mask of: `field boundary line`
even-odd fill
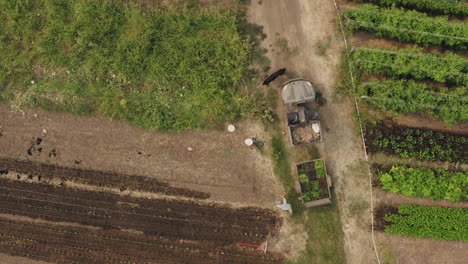
[[[464,40],[468,40],[468,38],[459,37],[451,36],[440,34],[436,34],[428,32],[415,30],[411,30],[402,28],[395,27],[377,23],[371,22],[362,21],[358,20],[350,19],[349,18],[346,20],[356,22],[358,23],[371,24],[394,29],[404,31],[411,33],[417,33],[422,34],[431,35],[439,37],[443,37],[457,39]]]
[[[422,71],[431,72],[444,73],[452,75],[464,75],[462,76],[468,75],[468,74],[464,73],[458,73],[445,71],[441,71],[426,69],[419,67],[413,67],[414,69],[418,69]],[[390,68],[400,68],[396,66],[398,65],[393,64],[389,64],[383,63],[378,62],[369,60],[359,59],[358,64],[359,62],[360,61],[367,62],[380,65],[392,67]]]
[[[432,21],[434,19],[431,17],[422,18],[420,17],[412,17],[410,16],[405,18],[411,20],[416,20],[429,22],[442,24],[457,25],[457,23],[455,23],[447,21],[439,21],[435,20],[434,22]],[[381,12],[370,10],[365,9],[357,7],[348,6],[345,8],[349,9],[353,9],[361,11],[365,13],[380,14],[384,16],[396,17],[400,17],[399,15],[393,14],[387,14],[383,12]],[[424,12],[416,11],[414,12],[422,13]],[[460,25],[463,25],[461,22]],[[383,7],[378,7],[381,8]]]
[[[368,173],[369,181],[370,203],[371,225],[371,234],[373,247],[374,251],[377,261],[377,263],[381,264],[380,258],[378,252],[376,244],[374,228],[374,214],[373,212],[374,208],[372,180],[372,175],[370,170],[368,154],[367,153],[365,140],[364,135],[364,130],[362,125],[361,118],[360,110],[357,98],[355,95],[353,96],[356,110],[357,111],[358,121],[360,128],[361,136],[367,169]],[[349,47],[345,32],[344,27],[336,0],[333,0],[342,35],[346,50],[346,57],[348,52]],[[349,72],[350,76],[353,90],[356,91],[356,87],[353,73],[351,69],[351,63],[348,59]]]
[[[414,57],[418,58],[422,57],[427,58],[434,60],[445,61],[453,62],[453,60],[444,58],[444,57],[439,55],[437,56],[423,55],[419,55],[403,52],[394,51],[381,49],[365,47],[353,46],[351,47],[355,50],[365,50],[375,52],[393,54],[400,54],[404,56],[410,57]],[[463,63],[466,64],[468,64],[468,62]],[[403,49],[398,49],[401,50]]]

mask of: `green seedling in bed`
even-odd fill
[[[323,161],[319,160],[317,161],[315,161],[315,166],[317,178],[320,179],[325,177],[325,172],[324,168]]]
[[[316,180],[314,183],[313,181],[312,187],[312,191],[318,191],[319,189],[319,184]]]
[[[309,180],[307,175],[305,174],[301,174],[300,173],[299,178],[300,183],[303,183],[304,184],[308,182]]]
[[[316,200],[320,198],[320,192],[316,191],[314,191],[310,193],[314,200]]]

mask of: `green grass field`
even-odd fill
[[[248,29],[241,13],[237,8],[216,8],[204,9],[195,4],[169,6],[160,4],[150,7],[143,7],[131,1],[112,0],[0,0],[0,101],[9,102],[17,109],[24,107],[39,107],[55,111],[64,111],[80,114],[101,114],[112,118],[124,120],[143,127],[162,130],[182,130],[192,128],[219,127],[225,120],[235,120],[251,116],[255,108],[255,98],[239,92],[237,88],[240,84],[253,78],[254,70],[251,65],[255,55],[253,40],[247,33]]]

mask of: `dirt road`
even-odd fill
[[[357,215],[351,211],[352,201],[361,200],[369,200],[369,188],[365,174],[352,175],[351,167],[355,166],[364,158],[364,154],[360,138],[353,121],[354,103],[350,97],[339,96],[335,92],[335,87],[343,43],[336,25],[336,11],[332,0],[277,0],[259,1],[253,0],[249,12],[249,18],[251,22],[264,26],[264,32],[267,36],[264,42],[264,47],[268,49],[268,55],[272,62],[272,71],[285,67],[289,73],[288,77],[303,77],[311,80],[326,99],[326,104],[319,110],[325,129],[324,142],[319,145],[320,150],[326,161],[334,182],[340,209],[345,236],[345,250],[348,263],[375,263],[375,257],[371,242],[370,226],[370,215],[368,210],[361,215]],[[285,77],[269,85],[277,90]],[[290,149],[294,156],[298,149]]]

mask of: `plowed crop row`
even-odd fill
[[[232,243],[236,241],[244,241],[252,243],[260,243],[264,241],[270,230],[274,230],[276,219],[259,217],[257,221],[240,222],[225,216],[222,212],[228,212],[228,207],[217,213],[217,217],[213,217],[216,211],[193,207],[196,203],[187,203],[180,201],[167,203],[164,199],[154,200],[154,211],[148,211],[152,208],[145,205],[145,209],[138,209],[139,202],[145,199],[133,200],[134,208],[110,203],[99,203],[91,204],[83,200],[71,201],[64,201],[59,199],[59,195],[73,196],[72,190],[64,187],[48,189],[46,193],[22,191],[37,187],[44,187],[44,185],[9,181],[2,178],[0,192],[0,212],[50,220],[71,222],[110,229],[132,229],[141,231],[148,235],[197,240],[204,240],[216,243]],[[199,215],[190,217],[190,210]],[[232,212],[226,215],[234,215],[236,210],[231,208]],[[48,194],[57,195],[53,200]],[[204,216],[205,210],[208,215]],[[118,197],[113,197],[118,201]]]
[[[34,235],[38,237],[62,237],[63,241],[74,240],[80,240],[83,247],[95,244],[104,244],[110,249],[118,249],[131,248],[152,254],[152,251],[160,252],[167,255],[184,254],[190,253],[191,254],[197,253],[199,257],[212,258],[215,262],[218,258],[227,261],[239,261],[243,263],[249,260],[256,261],[255,263],[269,263],[280,258],[270,253],[266,255],[255,249],[237,246],[222,246],[208,245],[205,243],[200,243],[173,241],[158,237],[150,237],[128,232],[97,230],[92,230],[81,227],[59,226],[51,226],[50,224],[22,221],[14,221],[0,218],[0,224],[10,230],[3,236],[11,236],[15,233],[24,233]]]
[[[153,237],[149,238],[141,235],[118,231],[90,230],[86,228],[62,226],[54,227],[48,224],[41,224],[29,222],[0,219],[0,224],[6,228],[0,232],[0,251],[8,253],[15,252],[21,252],[25,254],[32,254],[36,259],[54,257],[56,262],[100,263],[128,262],[133,263],[192,263],[196,264],[215,263],[257,263],[261,264],[276,263],[282,263],[282,259],[272,254],[263,255],[263,252],[237,246],[221,247],[211,246],[201,243],[197,244],[167,240]]]
[[[0,158],[0,171],[13,171],[39,177],[44,180],[57,179],[68,180],[91,185],[105,187],[112,187],[126,189],[161,193],[176,196],[181,196],[202,199],[208,198],[210,194],[182,188],[171,187],[168,183],[144,176],[130,175],[126,175],[114,172],[109,172],[62,167],[29,161]]]

